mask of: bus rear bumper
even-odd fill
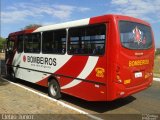
[[[117,85],[116,86],[118,87],[116,95],[118,95],[115,97],[120,98],[124,98],[131,95],[141,91],[145,89],[146,89],[152,85],[152,81],[154,80],[151,79],[142,84],[135,86],[127,88],[123,85],[121,85],[117,83],[116,82]]]

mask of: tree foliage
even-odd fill
[[[160,55],[160,49],[156,49],[155,55]]]
[[[3,48],[4,50],[4,45],[6,41],[6,39],[1,37],[0,38],[0,52],[1,52]]]
[[[21,29],[24,30],[33,28],[37,28],[43,26],[39,24],[32,24],[28,25]]]

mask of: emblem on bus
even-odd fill
[[[140,43],[145,44],[146,43],[146,39],[147,38],[143,37],[143,35],[140,29],[136,26],[133,30],[133,33],[135,42],[137,42],[139,46]]]
[[[26,62],[26,56],[24,54],[23,58],[23,61]]]
[[[95,69],[96,73],[96,76],[99,77],[104,77],[104,72],[105,72],[104,68],[97,68]]]

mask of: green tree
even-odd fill
[[[43,25],[37,24],[32,24],[28,25],[21,29],[23,30],[28,29],[41,27]]]
[[[155,55],[160,55],[160,48],[158,49],[156,49]]]
[[[3,48],[4,50],[4,45],[6,41],[6,39],[1,37],[0,38],[0,52],[1,52]]]

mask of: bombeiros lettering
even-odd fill
[[[139,66],[144,65],[145,65],[149,64],[149,60],[147,59],[143,60],[137,60],[129,61],[129,67]]]
[[[40,57],[32,56],[27,56],[27,62],[32,63],[42,64],[47,65],[51,65],[56,66],[57,62],[56,64],[56,58]]]

